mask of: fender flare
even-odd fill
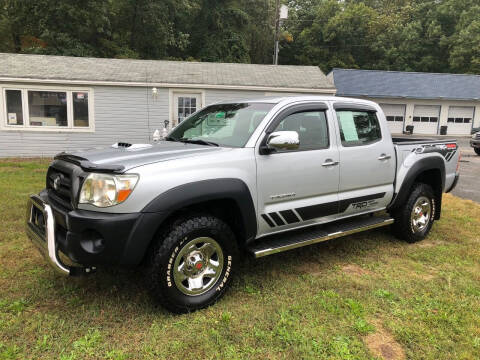
[[[159,195],[148,204],[145,207],[142,211],[144,213],[161,213],[168,216],[176,211],[189,206],[208,201],[217,200],[232,200],[237,204],[242,216],[241,222],[245,231],[245,241],[248,242],[255,238],[257,233],[257,224],[256,213],[253,200],[248,186],[241,180],[233,178],[223,178],[217,179],[205,180],[183,184],[167,191]]]
[[[399,191],[395,194],[391,203],[388,207],[388,210],[394,210],[399,208],[406,200],[410,194],[410,190],[415,181],[421,173],[430,170],[439,170],[441,175],[441,191],[436,194],[437,198],[436,205],[436,213],[435,218],[439,220],[441,209],[441,202],[442,194],[445,188],[446,175],[445,164],[443,158],[436,156],[430,156],[418,160],[410,167],[405,176]]]

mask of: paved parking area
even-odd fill
[[[460,164],[460,178],[456,187],[452,192],[453,195],[466,199],[470,199],[480,203],[480,156],[476,155],[472,148],[469,146],[468,142],[459,141],[460,149],[462,156]]]

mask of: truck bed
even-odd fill
[[[410,145],[423,144],[444,143],[448,142],[451,143],[456,143],[456,139],[448,138],[440,138],[442,139],[434,138],[427,138],[413,137],[409,136],[407,137],[392,137],[392,142],[396,145]]]

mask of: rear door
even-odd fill
[[[377,108],[369,105],[337,102],[334,106],[337,119],[337,126],[339,146],[339,216],[363,213],[383,209],[389,204],[393,196],[393,186],[396,162],[394,148],[385,118],[382,112],[377,112]]]
[[[256,149],[259,235],[285,230],[318,222],[324,222],[336,216],[338,207],[339,156],[333,121],[327,117],[327,105],[323,103],[314,104],[309,103],[289,107],[278,115],[268,127]],[[298,150],[290,150],[262,155],[259,150],[269,133],[275,131],[295,131],[299,133],[300,146]]]

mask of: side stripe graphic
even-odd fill
[[[297,213],[301,216],[303,220],[310,220],[315,218],[327,216],[335,214],[338,212],[338,202],[338,201],[321,204],[308,206],[300,208],[296,208]]]
[[[285,223],[280,217],[277,213],[273,212],[268,214],[278,226],[285,225]]]
[[[298,218],[292,210],[283,210],[285,211],[280,211],[281,216],[286,220],[288,224],[299,222],[299,220]]]
[[[267,215],[263,214],[261,215],[265,222],[271,227],[275,227],[275,225],[270,219]]]
[[[350,205],[376,199],[380,199],[384,197],[386,193],[383,192],[374,194],[358,197],[332,202],[308,206],[294,209],[300,217],[300,218],[291,209],[279,211],[283,219],[282,219],[277,212],[268,213],[268,217],[265,213],[261,215],[265,222],[271,227],[286,225],[285,221],[289,224],[295,223],[301,221],[305,221],[317,218],[328,216],[345,212]]]

